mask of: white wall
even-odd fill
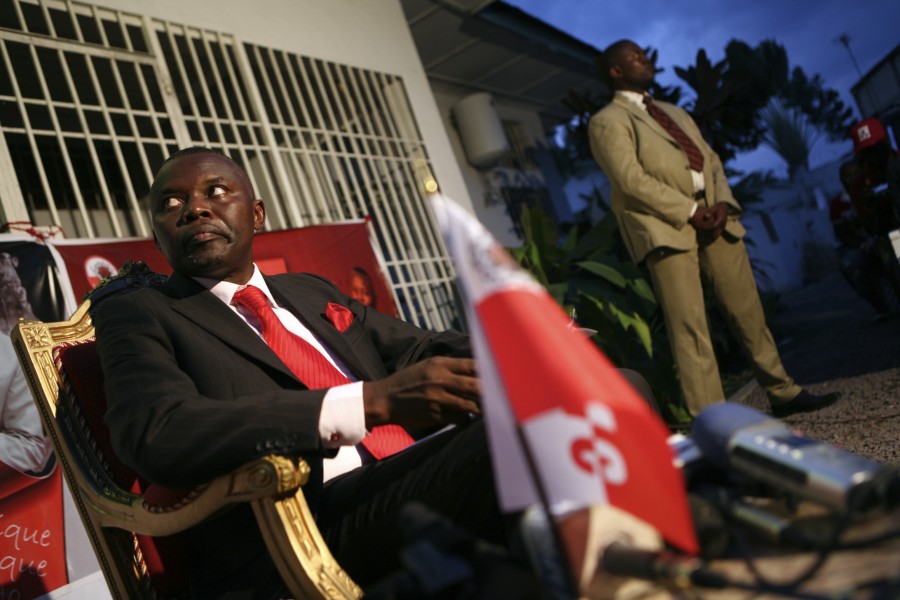
[[[437,85],[432,89],[442,123],[447,133],[454,156],[460,168],[464,183],[467,189],[467,194],[471,199],[474,213],[484,226],[504,245],[518,245],[518,238],[511,232],[512,224],[502,205],[488,206],[485,201],[486,183],[483,173],[468,163],[462,141],[453,123],[452,110],[455,103],[463,97],[458,91]],[[496,98],[495,105],[499,115],[501,107],[496,105]],[[441,186],[444,187],[444,182],[440,181]]]
[[[486,176],[487,171],[476,168],[469,163],[459,134],[453,122],[452,109],[456,102],[470,93],[446,85],[434,84],[433,93],[444,125],[449,135],[451,146],[461,169],[464,181],[473,204],[474,213],[478,218],[503,246],[520,246],[521,242],[514,232],[512,223],[503,204],[488,205],[485,199],[488,194],[488,180]],[[534,109],[524,105],[510,102],[495,96],[493,100],[496,111],[501,120],[517,121],[523,124],[529,138],[535,144],[546,143],[539,115]],[[542,165],[543,175],[551,193],[560,196],[554,200],[565,202],[561,181],[554,181],[553,177],[557,177],[555,165]],[[554,184],[559,185],[559,190],[554,190]]]
[[[444,192],[472,211],[472,204],[403,13],[399,0],[157,0],[143,2],[129,0],[86,0],[94,4],[172,22],[230,34],[239,40],[322,59],[401,76],[437,178]]]

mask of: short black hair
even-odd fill
[[[160,170],[168,163],[174,160],[188,155],[206,153],[216,154],[233,160],[223,152],[210,147],[198,146],[191,146],[189,147],[181,148],[166,158],[160,167]]]
[[[613,81],[609,73],[610,69],[619,64],[619,55],[621,51],[626,45],[635,44],[632,40],[626,39],[621,39],[609,45],[606,49],[602,51],[599,63],[601,80],[613,90]]]

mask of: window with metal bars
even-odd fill
[[[61,227],[67,237],[99,238],[150,235],[150,228],[142,203],[156,170],[168,154],[183,146],[204,145],[223,151],[246,168],[259,196],[267,201],[269,228],[278,229],[368,217],[403,317],[424,327],[443,329],[453,324],[452,270],[417,183],[417,162],[429,160],[401,80],[396,76],[236,41],[234,36],[79,3],[50,0],[0,0],[0,65],[0,168],[3,172],[0,193],[4,221],[26,220],[37,226]]]

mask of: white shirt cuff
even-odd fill
[[[319,422],[319,432],[324,447],[329,449],[355,445],[361,441],[366,434],[362,382],[355,382],[330,388],[324,397]]]

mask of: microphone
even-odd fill
[[[700,587],[715,588],[727,587],[730,583],[727,578],[706,568],[701,559],[683,556],[661,551],[649,551],[635,548],[622,541],[615,541],[605,547],[599,565],[609,574],[660,582],[667,582],[686,588],[692,585]]]
[[[701,555],[705,559],[712,559],[720,557],[724,554],[730,541],[730,535],[723,514],[722,508],[712,501],[701,494],[689,491],[688,496],[689,508]]]
[[[717,485],[704,484],[689,492],[689,499],[699,498],[704,502],[700,506],[711,506],[719,512],[718,524],[715,519],[706,519],[707,537],[713,541],[723,541],[718,554],[713,553],[717,548],[711,547],[709,551],[701,544],[702,556],[707,559],[717,558],[723,555],[731,538],[732,529],[729,525],[736,525],[758,538],[781,545],[789,545],[800,549],[809,550],[825,544],[832,530],[822,519],[815,519],[815,524],[810,527],[796,523],[788,518],[767,510],[765,506],[744,497],[739,490]],[[835,521],[834,514],[828,521]]]
[[[796,433],[781,421],[744,405],[725,403],[708,406],[695,419],[692,430],[692,437],[704,457],[720,469],[734,471],[783,492],[816,502],[843,513],[893,507],[900,501],[900,479],[896,471],[874,461]]]
[[[787,545],[805,550],[815,549],[816,545],[816,540],[810,538],[788,520],[750,503],[735,499],[732,499],[724,509],[728,517],[747,528],[758,536],[773,543]],[[818,527],[822,529],[822,523]]]
[[[595,543],[589,543],[583,567],[589,578],[576,582],[571,581],[572,567],[566,562],[573,557],[553,539],[552,529],[555,525],[541,506],[534,506],[527,508],[520,523],[520,540],[543,585],[542,596],[552,600],[570,600],[576,597],[593,596],[589,591],[600,584],[607,593],[612,583],[607,579],[593,579],[602,572],[610,575],[672,584],[682,587],[696,586],[722,588],[730,584],[724,577],[707,569],[702,559],[649,548],[657,548],[660,543],[657,532],[645,524],[639,525],[626,513],[608,505],[594,508],[597,512],[588,527],[592,530],[589,536]],[[580,590],[574,591],[572,583]]]

